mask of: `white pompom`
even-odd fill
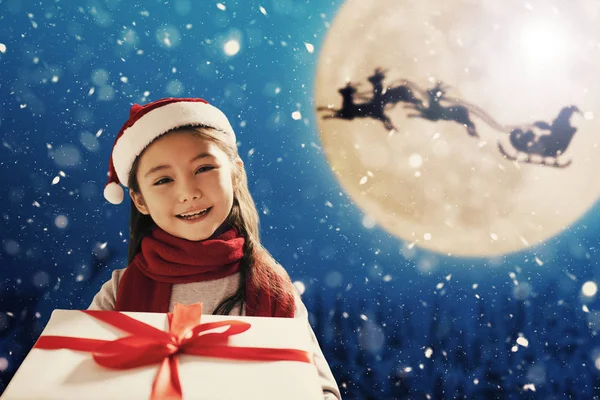
[[[119,204],[123,202],[124,196],[124,192],[121,186],[115,182],[111,182],[105,186],[103,194],[106,200],[113,204]]]

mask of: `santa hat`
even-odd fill
[[[120,184],[126,187],[132,166],[137,156],[155,139],[161,135],[179,127],[191,125],[211,127],[224,132],[224,140],[231,143],[235,146],[236,141],[235,134],[226,116],[217,108],[211,105],[205,100],[198,98],[165,98],[143,105],[135,104],[131,107],[129,118],[121,129],[116,138],[109,163],[108,181],[104,190],[104,197],[113,204],[120,204],[124,197],[124,192]]]

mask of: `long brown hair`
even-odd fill
[[[244,255],[240,263],[240,285],[237,291],[218,305],[212,314],[219,314],[228,315],[236,305],[240,304],[240,313],[245,305],[246,289],[245,283],[249,276],[253,281],[253,287],[263,287],[267,285],[276,294],[292,294],[293,289],[291,285],[283,285],[277,282],[289,281],[289,276],[282,266],[278,264],[266,249],[260,244],[259,217],[254,202],[249,191],[247,176],[244,166],[236,163],[239,156],[237,147],[222,139],[225,133],[210,127],[198,126],[184,126],[165,133],[154,140],[168,134],[185,130],[189,131],[203,139],[212,141],[226,154],[232,166],[231,170],[236,183],[233,188],[233,203],[231,211],[226,220],[227,224],[238,231],[245,238]],[[130,204],[129,240],[128,251],[128,265],[140,251],[142,239],[157,226],[150,216],[140,213],[131,199]],[[144,151],[134,160],[128,181],[129,190],[140,194],[140,189],[137,174],[140,159]],[[275,274],[284,279],[272,279],[272,274]],[[261,262],[256,262],[259,257]]]

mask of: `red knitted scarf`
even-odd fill
[[[169,234],[157,226],[151,233],[142,239],[141,250],[127,267],[120,281],[115,306],[116,311],[154,312],[167,313],[169,309],[172,285],[178,283],[186,283],[219,279],[237,273],[244,253],[245,238],[232,228],[214,237],[201,241],[189,241]],[[255,252],[255,261],[246,274],[246,316],[294,317],[295,303],[292,284],[287,274],[278,274],[259,252]]]

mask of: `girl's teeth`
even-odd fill
[[[191,215],[192,216],[182,216],[183,219],[187,219],[189,220],[198,218],[204,215],[208,210],[208,209],[199,213]]]

